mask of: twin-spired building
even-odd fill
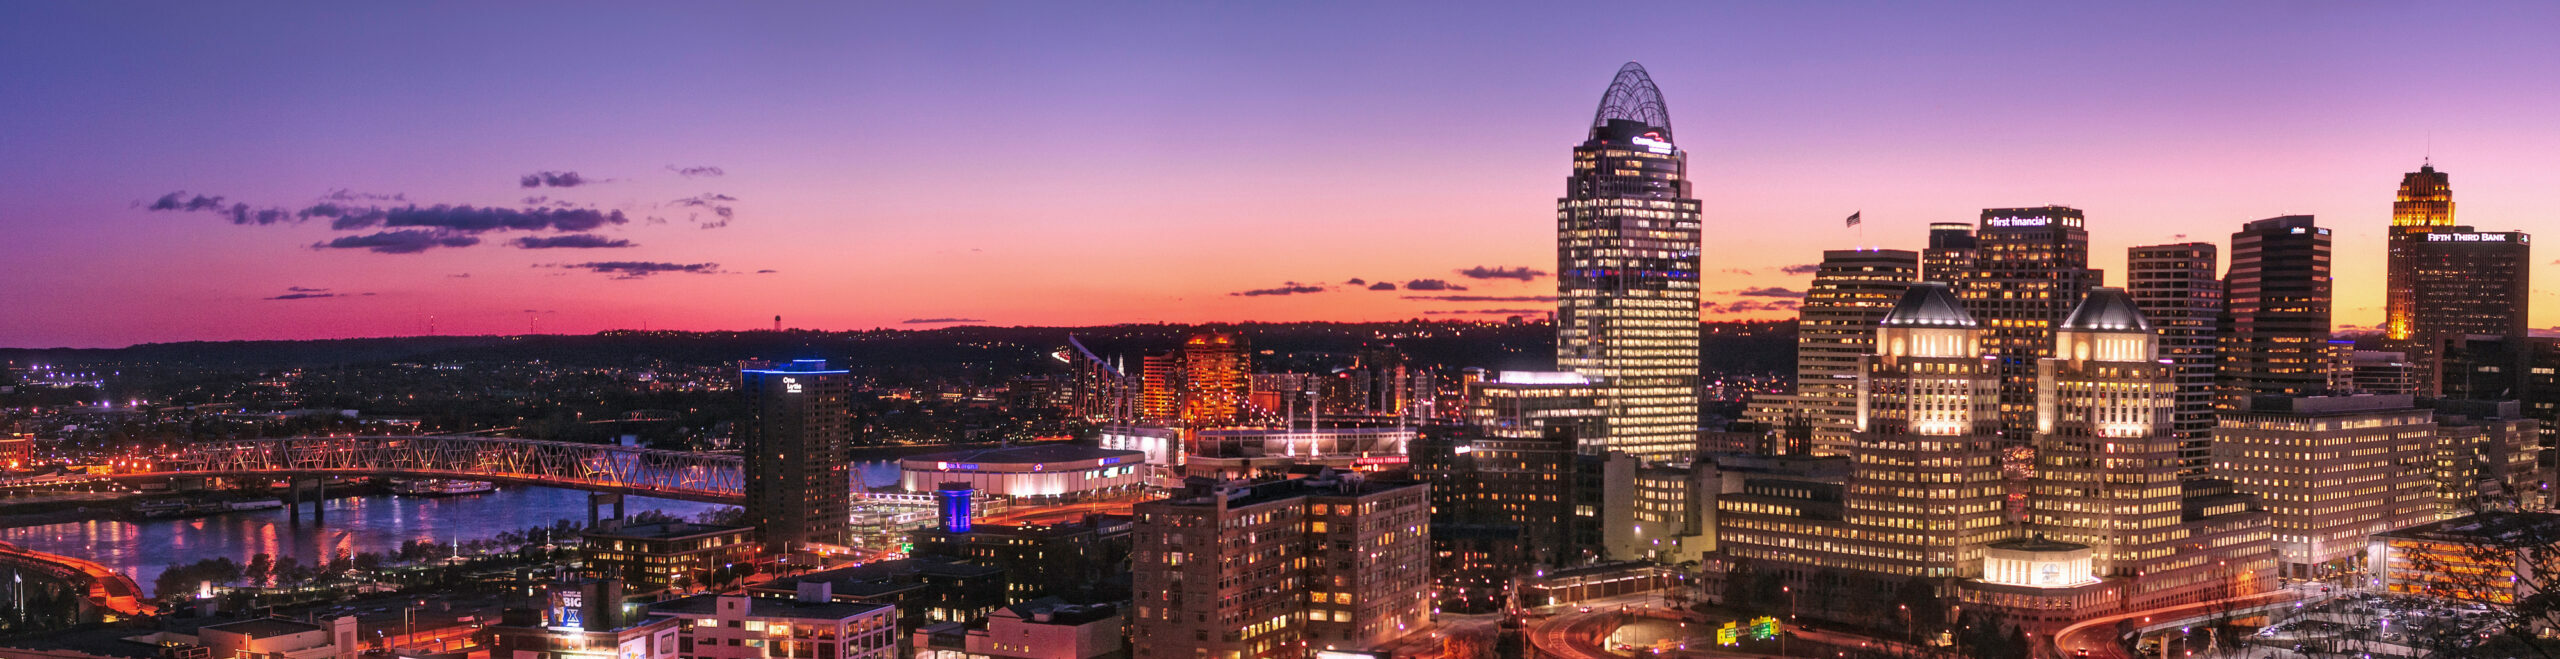
[[[1605,422],[1605,448],[1647,459],[1686,458],[1695,452],[1699,418],[1699,338],[1700,202],[1691,196],[1683,152],[1676,144],[1660,93],[1642,66],[1631,62],[1620,69],[1602,100],[1585,142],[1574,149],[1574,169],[1565,195],[1558,200],[1558,309],[1558,368],[1589,377],[1596,385]]]

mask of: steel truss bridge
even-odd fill
[[[112,478],[357,476],[455,479],[544,486],[702,502],[738,505],[745,499],[741,457],[594,444],[463,436],[363,436],[290,438],[190,443],[145,472],[115,474]]]

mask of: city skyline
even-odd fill
[[[2337,327],[2367,329],[2382,320],[2385,241],[2396,182],[2428,161],[2451,175],[2462,223],[2487,231],[2541,231],[2560,203],[2537,195],[2559,171],[2534,159],[2560,145],[2537,121],[2560,106],[2560,91],[2494,81],[2548,79],[2560,54],[2536,30],[2560,18],[2553,8],[2279,7],[1917,9],[1683,7],[1637,19],[1558,9],[1480,16],[1410,7],[1284,13],[1227,8],[1104,15],[1038,7],[602,12],[543,6],[503,25],[427,8],[307,8],[254,15],[202,7],[7,5],[4,76],[33,93],[0,108],[0,134],[18,157],[0,163],[0,219],[12,227],[0,271],[21,282],[0,345],[93,347],[155,341],[673,329],[825,328],[1500,317],[1553,307],[1552,224],[1560,150],[1586,118],[1600,77],[1629,59],[1645,63],[1676,114],[1708,237],[1700,290],[1711,320],[1786,319],[1825,249],[1925,247],[1928,223],[1971,220],[1983,209],[2061,204],[2087,212],[2092,266],[2123,287],[2125,247],[2223,238],[2257,218],[2310,214],[2335,231]],[[1590,44],[1592,30],[1684,28],[1701,38]],[[2071,39],[2013,39],[2010,30],[2061,24],[2090,30]],[[349,213],[445,205],[506,212]],[[2560,307],[2543,303],[2530,326],[2560,326]],[[415,26],[393,34],[346,28],[369,23]]]

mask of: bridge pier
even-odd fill
[[[588,494],[588,527],[593,528],[597,526],[600,521],[598,511],[600,507],[609,504],[612,510],[611,518],[605,518],[618,522],[624,520],[624,495],[616,493],[606,493],[597,492]]]
[[[293,478],[288,480],[287,512],[290,524],[298,528],[301,523],[302,508],[306,483],[312,492],[311,503],[311,512],[312,524],[316,526],[325,525],[325,480],[315,478],[311,479]]]

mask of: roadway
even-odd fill
[[[2054,656],[2070,656],[2084,648],[2093,659],[2138,659],[2123,649],[2115,632],[2119,623],[2138,618],[2148,625],[2155,619],[2174,620],[2208,614],[2227,609],[2236,609],[2303,599],[2321,584],[2311,583],[2288,587],[2262,593],[2105,616],[2076,622],[2066,627],[2052,637]]]

